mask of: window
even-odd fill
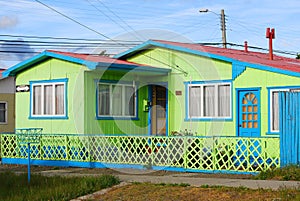
[[[231,83],[212,83],[210,84],[188,84],[188,118],[231,118]]]
[[[67,79],[63,79],[61,80],[41,81],[35,82],[31,82],[31,117],[50,117],[59,118],[63,117],[63,118],[67,117],[66,110],[66,83]]]
[[[0,124],[6,124],[7,122],[7,102],[0,102]]]
[[[288,88],[284,88],[282,89],[271,89],[270,92],[270,110],[269,108],[270,114],[270,132],[279,132],[279,92],[282,91],[289,91],[289,89]]]
[[[136,88],[134,84],[126,84],[104,83],[100,82],[102,83],[98,83],[97,102],[98,112],[97,110],[98,117],[135,117],[136,115]]]

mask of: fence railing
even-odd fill
[[[188,137],[134,136],[73,135],[38,134],[35,138],[39,142],[32,145],[30,153],[33,160],[47,160],[85,162],[98,162],[104,164],[109,164],[142,165],[148,168],[179,168],[188,171],[212,171],[255,172],[280,167],[280,157],[279,138],[264,137],[256,138],[232,137]],[[26,146],[23,142],[25,137],[21,134],[1,134],[1,158],[18,159],[26,159],[28,151]]]

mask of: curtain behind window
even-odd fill
[[[135,112],[135,88],[132,86],[125,86],[125,115],[128,116],[134,116]]]
[[[112,115],[121,116],[122,114],[122,86],[114,85],[113,84],[112,95]]]
[[[99,115],[109,115],[110,113],[110,89],[109,85],[104,84],[100,84],[99,87],[98,97],[99,111]]]
[[[201,90],[200,86],[190,86],[189,89],[189,113],[190,117],[200,117],[201,115]]]
[[[230,85],[221,85],[219,86],[218,87],[218,109],[219,115],[217,116],[224,117],[230,116]]]
[[[55,96],[56,100],[55,105],[55,114],[59,115],[63,115],[64,113],[64,86],[63,84],[59,84],[55,86]]]
[[[272,123],[271,121],[272,126],[272,130],[274,131],[278,131],[279,129],[279,93],[277,92],[273,92],[272,95],[272,112],[273,110],[272,117]]]
[[[52,115],[53,113],[53,93],[52,95],[53,86],[51,85],[45,85],[44,88],[44,114],[47,115]]]
[[[33,114],[36,115],[41,115],[41,86],[34,86],[33,89]]]
[[[205,86],[203,87],[204,93],[204,116],[208,117],[212,117],[215,116],[215,87],[213,86]]]

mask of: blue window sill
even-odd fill
[[[29,116],[29,119],[42,120],[57,120],[55,119],[60,120],[65,119],[63,120],[69,119],[68,116],[43,116],[45,117],[41,116]]]
[[[98,116],[97,115],[96,120],[139,120],[139,118],[137,117],[108,117]]]
[[[280,135],[280,132],[272,132],[268,131],[267,133],[266,131],[266,135]]]
[[[230,118],[185,118],[184,121],[188,121],[186,122],[191,121],[231,121],[234,119]]]

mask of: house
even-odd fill
[[[29,90],[16,92],[16,128],[32,127],[43,128],[43,133],[64,134],[106,134],[151,135],[159,136],[174,135],[227,136],[255,137],[266,136],[279,136],[279,121],[278,92],[291,90],[299,88],[300,78],[300,64],[299,60],[274,55],[273,60],[270,60],[268,54],[243,50],[227,49],[196,44],[154,40],[150,40],[112,58],[102,56],[70,53],[55,51],[46,51],[7,70],[3,73],[4,77],[16,76],[16,86],[28,86]]]
[[[104,56],[91,55],[52,51],[45,51],[23,62],[22,62],[3,72],[3,77],[8,78],[13,75],[16,80],[16,85],[26,90],[21,90],[16,93],[16,128],[43,128],[43,133],[54,134],[123,134],[127,133],[132,134],[148,134],[148,113],[143,110],[146,106],[145,101],[148,97],[148,86],[144,86],[153,80],[157,77],[163,77],[168,75],[170,69],[155,67],[114,59]]]
[[[12,77],[2,78],[2,72],[6,70],[4,69],[0,69],[0,133],[14,132],[15,126],[15,111],[14,113],[15,105],[15,81],[14,77]]]
[[[300,60],[263,53],[245,50],[227,49],[196,44],[156,40],[151,40],[117,55],[113,59],[105,56],[72,53],[56,51],[45,51],[2,72],[4,78],[15,77],[17,91],[15,96],[16,104],[16,128],[43,128],[43,135],[37,137],[32,149],[35,164],[41,165],[45,164],[86,167],[129,167],[142,168],[146,166],[156,168],[168,168],[178,171],[239,171],[254,172],[279,167],[286,158],[281,152],[288,151],[282,142],[281,120],[280,116],[282,104],[279,99],[283,91],[298,91],[300,80]],[[26,164],[26,151],[22,135],[1,135],[5,144],[2,163]],[[163,137],[173,135],[187,135],[187,137]],[[10,147],[17,147],[12,152]]]

